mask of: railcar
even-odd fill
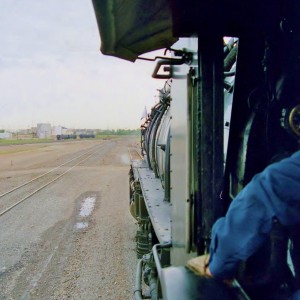
[[[57,140],[74,139],[77,139],[77,135],[75,134],[63,134],[55,136],[57,137]]]
[[[88,138],[94,138],[97,136],[95,134],[91,134],[87,133],[85,134],[79,134],[79,138],[81,139]]]
[[[154,71],[153,77],[167,82],[160,92],[160,101],[153,108],[142,128],[141,143],[144,160],[132,162],[130,173],[130,210],[138,224],[136,239],[139,260],[134,295],[135,299],[286,299],[299,287],[299,234],[289,234],[280,224],[276,224],[268,240],[258,252],[241,264],[234,284],[230,287],[214,280],[197,277],[184,267],[189,259],[207,252],[210,242],[212,225],[219,217],[223,216],[236,195],[255,175],[271,163],[289,155],[297,150],[300,133],[300,95],[298,85],[300,74],[299,58],[300,54],[300,1],[267,0],[239,1],[235,0],[195,1],[163,0],[147,1],[93,0],[102,43],[101,48],[102,53],[131,61],[142,58],[143,53],[166,47],[168,56],[153,58]]]

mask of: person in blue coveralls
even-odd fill
[[[213,227],[212,233],[212,237],[209,254],[197,257],[188,261],[187,267],[199,275],[224,280],[232,280],[235,276],[239,263],[244,261],[257,251],[266,240],[271,232],[274,220],[278,220],[284,227],[292,226],[300,223],[300,150],[289,157],[270,165],[262,172],[253,177],[249,184],[242,190],[232,202],[226,216],[216,221]],[[300,299],[300,289],[293,295],[292,299]]]

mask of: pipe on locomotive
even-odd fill
[[[135,300],[143,300],[142,295],[142,290],[141,283],[142,273],[143,259],[140,259],[138,262],[137,266],[136,277],[134,292],[134,294]]]
[[[145,255],[142,259],[138,260],[136,275],[135,285],[134,292],[134,296],[135,300],[143,300],[141,281],[142,283],[142,273],[143,265],[147,259],[146,260]],[[158,244],[154,245],[151,252],[153,255],[154,260],[155,264],[155,268],[159,277],[160,279],[162,267],[160,261],[159,255],[158,253],[158,249],[164,249],[172,247],[172,243],[167,243],[165,244]],[[157,284],[155,280],[152,280],[150,284],[150,289],[151,299],[157,299],[156,290]],[[149,276],[152,278],[154,277]]]

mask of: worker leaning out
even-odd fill
[[[205,255],[192,259],[188,262],[187,267],[196,273],[204,276],[224,280],[232,280],[235,276],[239,263],[246,260],[262,246],[269,236],[275,221],[280,222],[284,227],[288,227],[296,225],[300,223],[300,150],[291,156],[269,166],[261,173],[255,176],[252,180],[237,196],[231,204],[225,217],[220,219],[213,225],[212,236],[209,255]],[[291,299],[300,299],[300,289],[293,294]]]

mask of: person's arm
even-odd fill
[[[292,156],[277,163],[272,164],[261,173],[255,176],[252,180],[238,195],[233,201],[225,217],[217,221],[213,227],[211,247],[210,248],[210,258],[208,270],[214,278],[227,279],[233,278],[239,262],[245,260],[257,250],[267,238],[272,228],[273,221],[277,218],[283,225],[292,225],[300,222],[300,151]]]

